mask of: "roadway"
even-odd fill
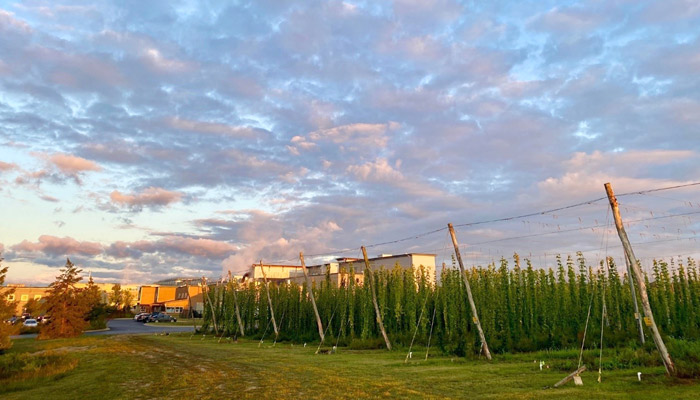
[[[153,334],[157,333],[194,332],[194,326],[175,325],[168,323],[151,323],[145,324],[129,318],[121,318],[117,319],[109,320],[107,324],[108,329],[95,331],[86,331],[83,335],[109,335],[132,334]],[[25,334],[23,335],[14,335],[11,339],[35,338],[38,334]]]

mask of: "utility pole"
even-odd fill
[[[229,279],[229,283],[231,283],[231,289],[233,293],[234,301],[235,312],[240,331],[242,338],[244,335],[244,327],[240,313],[236,290],[237,290],[237,280],[234,286],[234,281],[231,273],[229,270],[228,275]]]
[[[277,340],[279,333],[275,318],[273,306],[269,290],[269,286],[262,260],[260,262],[260,267],[262,272],[268,300],[271,316],[272,321],[275,334],[275,341]]]
[[[625,255],[625,261],[627,269],[628,275],[628,279],[631,292],[633,300],[634,308],[634,317],[636,321],[638,327],[638,331],[639,337],[641,344],[645,344],[645,339],[643,329],[641,317],[639,313],[638,303],[632,273],[631,263],[628,257]]]
[[[470,286],[466,272],[464,268],[462,259],[454,229],[452,224],[448,222],[448,227],[452,240],[458,262],[466,289],[473,317],[473,321],[477,328],[482,346],[483,351],[488,360],[492,359],[480,321],[478,317],[477,309],[475,304]]]
[[[605,183],[604,186],[612,209],[616,227],[626,255],[634,273],[639,289],[645,316],[645,321],[651,330],[653,339],[660,354],[668,375],[675,375],[675,365],[672,361],[655,322],[649,301],[644,278],[641,268],[634,254],[626,232],[624,228],[617,201],[610,183]]]
[[[364,272],[365,281],[367,281],[372,295],[372,299],[375,311],[376,317],[377,322],[386,344],[388,350],[391,350],[392,347],[384,327],[377,301],[376,294],[373,282],[373,277],[365,246],[360,246],[363,254],[365,266],[365,274]]]
[[[317,324],[321,342],[319,343],[322,344],[325,338],[322,322],[318,311],[313,292],[312,288],[312,284],[306,268],[303,252],[300,252],[299,258],[300,256],[301,265],[304,275],[308,293],[311,300],[312,306],[315,313]]]

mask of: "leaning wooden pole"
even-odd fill
[[[279,333],[275,318],[273,306],[269,290],[269,286],[263,264],[261,259],[260,266],[263,276],[268,301],[271,314],[271,318],[275,335],[275,340],[277,340]]]
[[[483,330],[481,326],[476,307],[466,272],[462,261],[461,254],[452,223],[448,223],[448,227],[452,240],[454,246],[455,252],[467,292],[467,294],[473,317],[473,321],[477,328],[482,346],[483,351],[488,360],[492,359]]]
[[[376,292],[374,286],[373,280],[373,276],[369,261],[367,255],[366,249],[363,245],[361,248],[363,254],[365,266],[365,271],[364,275],[367,282],[369,286],[369,289],[372,295],[372,299],[375,311],[376,317],[377,322],[386,344],[387,349],[391,350],[392,348],[382,320],[376,296]]]
[[[671,375],[675,375],[675,367],[672,361],[655,322],[648,298],[644,276],[638,263],[623,225],[617,201],[610,183],[605,183],[604,186],[612,209],[616,227],[626,255],[630,261],[639,289],[647,324],[650,326],[653,338],[657,348],[662,358],[667,374]]]
[[[645,344],[645,340],[642,323],[641,317],[639,311],[637,298],[636,291],[634,285],[633,275],[631,266],[632,264],[627,256],[625,256],[625,261],[627,269],[628,276],[628,280],[633,300],[634,310],[634,317],[637,324],[639,337],[641,344]]]
[[[242,338],[244,335],[244,327],[240,313],[239,305],[237,299],[237,285],[232,284],[234,283],[231,272],[229,270],[228,275],[230,284],[231,282],[231,287],[234,299],[235,312],[240,332]]]
[[[193,328],[195,333],[197,332],[195,314],[194,316],[194,311],[192,307],[192,299],[190,293],[190,285],[188,282],[186,285],[188,301],[189,309],[188,317],[192,318],[193,324]]]
[[[202,277],[202,282],[203,290],[206,295],[209,304],[211,309],[212,315],[212,320],[213,322],[216,335],[218,335],[218,326],[216,320],[216,313],[212,303],[211,298],[209,294],[208,286],[205,277]]]
[[[325,338],[324,331],[321,318],[319,314],[312,288],[312,284],[306,268],[303,252],[300,252],[299,256],[300,258],[301,265],[304,275],[308,293],[310,298],[315,315],[320,338],[320,344],[323,344]]]

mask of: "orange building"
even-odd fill
[[[172,314],[177,314],[185,316],[190,314],[190,302],[193,309],[203,308],[201,297],[201,287],[189,285],[185,286],[169,286],[152,285],[148,286],[140,286],[138,294],[137,307],[140,312],[164,312]],[[199,296],[199,301],[196,300]]]
[[[6,287],[14,289],[14,293],[7,295],[7,300],[11,302],[16,301],[16,310],[15,314],[18,316],[25,312],[25,307],[28,301],[33,300],[40,301],[48,295],[50,288],[46,287],[26,287],[23,285],[13,285],[11,284]]]

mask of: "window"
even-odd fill
[[[39,300],[43,297],[41,295],[34,295],[34,300]]]
[[[30,296],[26,294],[22,294],[24,295],[21,295],[21,301],[28,301],[29,297]]]
[[[14,294],[11,294],[7,295],[7,300],[9,301],[13,301],[15,300],[15,296]]]

